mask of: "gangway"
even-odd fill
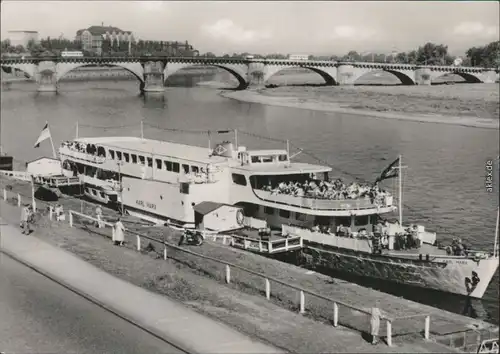
[[[290,237],[280,237],[276,239],[272,239],[266,240],[254,238],[238,235],[231,235],[232,238],[231,245],[233,247],[242,249],[257,253],[266,254],[272,254],[283,253],[298,250],[303,247],[302,237],[298,236]]]
[[[78,177],[53,176],[48,177],[46,176],[34,176],[34,183],[37,184],[45,185],[51,188],[58,188],[63,187],[76,186],[81,184],[80,178]]]

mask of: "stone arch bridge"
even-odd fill
[[[114,66],[121,67],[133,74],[137,78],[141,92],[162,92],[167,78],[182,69],[194,66],[213,66],[226,70],[236,78],[239,84],[238,89],[264,86],[269,79],[281,70],[293,68],[305,68],[315,72],[323,77],[327,85],[352,85],[360,77],[372,71],[385,71],[397,76],[404,85],[430,85],[433,80],[445,74],[458,74],[469,82],[494,83],[498,78],[499,70],[475,67],[422,66],[403,64],[388,64],[353,62],[276,60],[260,59],[212,58],[198,57],[101,57],[69,58],[53,57],[18,59],[1,59],[0,63],[3,71],[18,70],[23,72],[38,84],[38,91],[57,91],[59,81],[69,72],[82,66]]]

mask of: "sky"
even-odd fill
[[[416,1],[409,2],[355,1],[329,2],[269,1],[202,1],[163,2],[159,1],[39,1],[1,0],[1,39],[8,38],[8,30],[37,30],[41,37],[64,37],[74,39],[77,30],[102,23],[133,32],[138,39],[187,41],[202,53],[210,51],[218,54],[248,52],[259,54],[281,53],[286,54],[344,54],[349,51],[386,53],[407,51],[429,42],[448,45],[452,54],[462,53],[470,47],[483,45],[499,39],[499,1],[446,2]]]

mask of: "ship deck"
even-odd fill
[[[424,243],[418,248],[413,248],[402,250],[383,250],[382,254],[387,255],[402,257],[413,258],[411,259],[418,257],[421,253],[425,258],[425,255],[436,256],[447,256],[446,250],[437,247],[429,244]]]

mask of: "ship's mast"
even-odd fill
[[[401,161],[402,157],[403,156],[399,155],[399,165],[398,167],[399,171],[399,175],[398,186],[399,184],[398,193],[399,193],[398,196],[399,208],[398,206],[399,214],[399,223],[401,227],[403,224],[403,214],[402,205],[403,207],[402,198],[402,165]]]

